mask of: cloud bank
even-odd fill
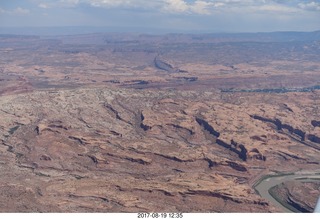
[[[39,1],[38,7],[46,9],[52,7],[76,7],[81,4],[84,4],[92,7],[109,9],[116,8],[130,8],[135,9],[139,8],[157,11],[164,13],[179,14],[187,14],[210,15],[219,12],[232,12],[236,11],[240,12],[242,11],[247,13],[249,9],[252,12],[272,12],[295,13],[307,10],[316,11],[320,11],[320,1],[316,1],[294,0],[290,1],[276,0],[151,0],[79,0],[62,0],[56,1],[50,0],[48,1]]]
[[[104,26],[121,27],[126,30],[133,27],[155,29],[153,28],[169,29],[174,31],[185,30],[190,30],[212,32],[226,31],[230,32],[253,31],[301,30],[315,30],[320,29],[320,0],[226,0],[28,0],[20,1],[14,0],[0,1],[0,26],[17,26],[21,25],[38,26]]]

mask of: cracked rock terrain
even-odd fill
[[[145,49],[153,45],[139,44],[145,50],[136,50],[137,45],[116,43],[98,48],[94,46],[79,47],[53,40],[43,41],[37,38],[18,39],[3,38],[0,52],[7,56],[1,56],[0,119],[0,212],[279,212],[279,209],[256,193],[253,186],[258,179],[269,173],[319,169],[320,153],[320,91],[316,89],[306,92],[291,90],[287,92],[258,92],[259,85],[271,90],[279,82],[273,80],[276,70],[272,66],[289,65],[290,60],[272,64],[262,67],[244,60],[238,60],[231,68],[222,55],[216,63],[199,61],[198,68],[175,55],[185,53],[178,50],[165,50],[169,46],[159,39],[160,57],[153,47],[151,51]],[[308,70],[305,80],[296,80],[296,71],[291,82],[288,76],[283,82],[285,86],[316,86],[319,69],[316,62],[304,62],[306,66],[313,66],[315,70]],[[249,84],[246,80],[253,70],[270,70],[271,74],[259,73],[249,79],[257,82],[256,86],[250,83],[253,92],[238,92]],[[33,61],[25,53],[30,50],[29,40],[38,45]],[[310,202],[306,201],[306,208],[310,209]],[[238,45],[231,44],[236,50]],[[59,65],[54,60],[61,60]],[[290,69],[283,74],[290,74]],[[314,79],[311,84],[309,77]]]
[[[2,209],[17,211],[117,212],[122,211],[130,212],[143,211],[209,211],[220,212],[226,209],[249,212],[258,212],[272,211],[272,206],[257,195],[250,186],[250,180],[261,172],[271,169],[287,171],[303,166],[314,167],[318,165],[320,145],[306,139],[302,141],[299,137],[286,130],[281,131],[271,122],[262,121],[251,116],[259,114],[269,118],[280,118],[288,122],[294,118],[296,124],[299,117],[290,115],[279,106],[272,104],[260,105],[261,98],[247,96],[245,101],[236,104],[221,102],[216,93],[136,91],[133,95],[129,90],[104,89],[81,89],[63,90],[55,92],[42,91],[2,97],[0,101],[0,113],[3,120],[1,130],[1,168],[6,177],[1,178],[2,196],[7,197],[11,190],[16,201],[4,203]],[[305,121],[304,131],[318,135],[319,131]],[[311,113],[305,110],[299,113],[301,119],[305,113]],[[317,94],[310,94],[308,98],[313,98]],[[278,97],[277,101],[281,102],[282,97]],[[269,95],[260,95],[265,98]]]

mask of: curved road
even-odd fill
[[[297,180],[300,178],[310,178],[308,179],[303,179],[304,182],[307,182],[316,180],[320,180],[320,171],[316,171],[318,172],[297,172],[292,175],[287,175],[271,176],[263,180],[257,184],[254,188],[259,192],[260,196],[266,199],[278,207],[284,212],[293,212],[282,205],[275,199],[271,196],[268,190],[273,187],[286,181]]]

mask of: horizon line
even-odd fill
[[[278,33],[313,33],[320,32],[319,29],[307,31],[303,30],[285,30],[263,31],[222,31],[194,30],[178,30],[159,28],[128,27],[124,27],[114,26],[113,27],[107,26],[6,26],[0,28],[0,35],[30,35],[39,36],[44,35],[48,36],[59,35],[74,35],[97,34],[105,34],[109,33],[126,34],[145,34],[156,35],[179,34],[194,35],[217,34],[255,34]],[[64,29],[69,29],[66,34],[60,33],[52,33],[54,30],[59,31],[59,28],[61,32]],[[50,31],[51,29],[51,33],[41,33],[39,32],[45,32],[45,30]],[[37,30],[38,33],[33,33],[32,30]],[[91,29],[96,29],[95,31]]]

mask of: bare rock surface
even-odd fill
[[[319,169],[320,151],[319,107],[320,103],[319,81],[319,44],[315,41],[286,41],[275,43],[266,39],[254,42],[243,41],[243,37],[223,39],[209,36],[194,37],[189,35],[174,35],[162,36],[107,34],[91,34],[79,36],[63,36],[44,39],[37,37],[17,37],[3,36],[0,40],[0,180],[0,212],[279,212],[280,210],[256,193],[253,186],[259,179],[271,173],[291,173],[301,170],[315,171]],[[312,198],[306,200],[300,205],[311,207]],[[309,189],[303,189],[301,194],[308,194]]]
[[[276,186],[271,191],[275,196],[279,200],[286,205],[290,206],[293,209],[300,212],[307,212],[311,213],[314,211],[318,198],[320,194],[320,182],[315,181],[313,182],[293,181],[289,181]]]
[[[249,96],[241,103],[222,103],[218,93],[136,91],[101,88],[81,88],[77,89],[54,91],[37,91],[30,93],[1,97],[0,112],[2,118],[1,139],[2,170],[11,172],[1,179],[3,185],[10,181],[7,189],[0,189],[19,192],[18,199],[27,206],[23,210],[17,201],[12,211],[112,212],[123,211],[129,212],[144,211],[221,212],[227,211],[260,212],[273,211],[273,207],[257,195],[250,186],[250,180],[263,170],[273,169],[286,162],[281,168],[288,171],[294,169],[296,165],[312,167],[318,159],[317,147],[309,147],[296,141],[285,133],[278,132],[276,127],[250,117],[265,110],[272,119],[281,113],[281,109],[273,104],[260,106],[260,98]],[[289,122],[291,114],[283,114]],[[3,205],[2,211],[10,210]],[[308,112],[302,111],[301,118]],[[255,170],[256,165],[260,167],[260,171]],[[306,129],[313,127],[310,122]],[[300,118],[295,115],[295,123]],[[301,149],[291,150],[294,146]],[[241,158],[241,152],[246,159]],[[10,171],[5,169],[10,165]],[[266,98],[268,94],[260,96]]]

